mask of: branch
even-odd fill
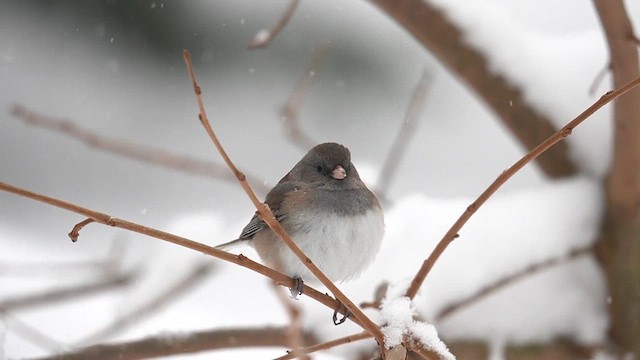
[[[317,144],[317,142],[307,135],[300,126],[298,116],[300,109],[317,74],[319,68],[327,52],[327,47],[320,47],[313,50],[311,61],[304,73],[295,86],[286,102],[281,109],[281,115],[282,121],[286,135],[291,141],[305,152]]]
[[[132,272],[127,273],[114,275],[105,278],[101,278],[86,284],[76,285],[65,288],[57,288],[30,295],[21,295],[17,297],[0,300],[0,309],[12,311],[29,307],[45,305],[55,302],[77,297],[90,295],[95,293],[112,289],[130,284],[136,275]]]
[[[613,157],[607,189],[611,204],[627,209],[636,209],[640,198],[640,173],[636,170],[640,165],[640,90],[636,90],[614,104],[614,144]],[[626,14],[623,2],[618,0],[612,1],[594,0],[600,20],[604,29],[611,58],[611,68],[613,72],[614,86],[618,87],[640,75],[640,63],[636,41],[630,20]]]
[[[54,352],[55,351],[62,351],[64,348],[63,344],[47,335],[35,328],[25,323],[8,312],[1,308],[0,309],[0,319],[6,326],[7,330],[11,331],[15,335],[43,349]]]
[[[82,344],[89,344],[113,335],[129,327],[136,322],[141,320],[163,307],[205,279],[213,267],[211,263],[202,263],[194,268],[182,278],[166,289],[150,301],[146,302],[129,312],[125,315],[114,320],[106,327],[86,337],[78,343]]]
[[[110,344],[95,345],[74,351],[52,356],[38,358],[32,360],[79,360],[90,359],[113,360],[128,360],[141,359],[214,350],[245,347],[286,346],[288,330],[285,326],[259,329],[220,329],[190,333],[186,334],[182,333],[164,334],[136,341]],[[311,343],[315,341],[311,334],[305,333],[304,338],[305,343]]]
[[[399,131],[381,169],[376,185],[376,191],[382,199],[387,199],[387,193],[394,178],[398,167],[408,145],[420,121],[420,114],[426,100],[428,87],[431,80],[426,70],[424,70],[421,78],[415,88]]]
[[[571,134],[574,128],[580,124],[598,110],[605,105],[640,85],[640,77],[613,91],[609,91],[592,105],[557,132],[537,146],[500,175],[497,178],[463,213],[439,242],[429,256],[423,263],[420,269],[412,281],[411,285],[406,294],[409,298],[414,298],[427,275],[440,256],[451,242],[458,237],[458,233],[470,218],[502,185],[527,164],[538,157],[548,149]]]
[[[598,251],[599,258],[606,276],[611,301],[607,308],[610,316],[610,330],[611,340],[624,351],[640,359],[640,343],[638,339],[640,332],[640,323],[637,318],[640,313],[640,303],[637,298],[640,293],[640,243],[637,236],[640,232],[640,171],[640,93],[640,89],[636,89],[627,96],[615,102],[613,112],[613,146],[612,161],[605,186],[606,194],[606,209]],[[632,24],[626,12],[624,2],[620,0],[594,0],[597,13],[604,30],[609,50],[614,86],[619,86],[640,75],[640,61],[638,53],[638,39],[634,34]]]
[[[88,217],[98,223],[127,230],[158,239],[233,263],[254,271],[270,278],[277,283],[292,288],[295,283],[294,279],[270,268],[251,260],[242,254],[234,255],[204,244],[159,230],[118,218],[51,197],[26,190],[0,181],[0,190],[8,192]],[[331,309],[336,309],[340,307],[340,302],[303,283],[305,295],[321,303]],[[361,324],[357,318],[349,317],[349,319],[359,325]]]
[[[209,177],[217,180],[234,181],[233,177],[229,175],[224,166],[209,162],[203,161],[180,155],[161,149],[130,143],[98,134],[81,127],[69,120],[55,118],[36,113],[20,105],[12,105],[11,114],[29,125],[50,129],[81,142],[87,146],[146,163],[190,174]],[[270,190],[260,181],[251,176],[252,182],[256,183],[260,192],[265,194]]]
[[[304,336],[301,318],[301,311],[299,307],[295,305],[287,295],[282,291],[280,286],[272,282],[272,287],[276,295],[283,306],[289,317],[289,323],[287,337],[287,344],[289,348],[293,350],[288,353],[301,360],[312,360],[298,349],[303,348],[303,336]]]
[[[480,51],[469,46],[464,40],[464,33],[429,1],[419,0],[371,0],[374,4],[405,28],[420,43],[433,54],[452,72],[474,90],[476,94],[486,103],[527,149],[532,149],[555,132],[555,128],[550,120],[538,110],[525,102],[521,90],[509,82],[503,75],[492,72],[485,57]],[[536,161],[547,175],[554,178],[569,176],[577,173],[577,167],[570,158],[566,144],[561,144],[541,157]]]
[[[183,54],[193,86],[200,112],[199,118],[203,126],[230,170],[235,174],[243,189],[256,208],[261,218],[269,227],[287,246],[319,280],[323,285],[327,287],[347,310],[359,321],[361,325],[375,337],[379,344],[384,344],[384,336],[378,326],[371,320],[334,284],[322,272],[300,249],[297,245],[286,232],[277,220],[267,205],[260,202],[251,188],[242,172],[238,170],[226,153],[213,130],[206,114],[201,94],[201,89],[196,80],[189,53],[186,49]]]
[[[255,34],[253,40],[249,43],[248,47],[249,49],[266,48],[277,35],[284,27],[288,22],[293,14],[296,8],[300,1],[298,0],[291,0],[288,6],[285,10],[278,22],[273,26],[271,30],[266,30],[264,29]]]
[[[318,351],[323,350],[329,349],[337,346],[354,342],[365,339],[371,338],[371,334],[367,332],[360,332],[362,333],[354,334],[350,335],[314,345],[304,348],[297,349],[288,353],[287,355],[282,356],[273,360],[284,360],[293,359],[297,357],[297,356],[310,354]]]
[[[461,300],[448,305],[435,316],[436,321],[440,322],[460,309],[467,307],[481,300],[494,293],[523,279],[555,266],[563,264],[574,259],[591,253],[592,247],[587,247],[574,250],[566,255],[546,260],[532,265],[496,281],[491,284],[480,289],[475,293]]]

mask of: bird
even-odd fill
[[[265,199],[276,219],[305,254],[332,282],[348,281],[358,277],[373,261],[380,249],[385,227],[382,207],[376,197],[362,181],[351,159],[351,153],[347,147],[332,142],[316,145],[270,190]],[[294,278],[297,283],[291,290],[293,298],[302,293],[302,282],[319,283],[315,277],[302,262],[256,213],[235,240],[217,246],[216,249],[227,250],[243,244],[252,246],[265,264]]]

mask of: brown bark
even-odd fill
[[[220,349],[276,346],[287,347],[289,328],[283,327],[275,328],[249,329],[219,329],[208,331],[180,334],[168,334],[125,343],[113,344],[101,344],[54,356],[39,358],[39,360],[65,360],[84,359],[121,360],[144,359],[156,357],[165,357],[171,355],[190,353]],[[303,337],[305,345],[318,342],[310,333],[304,333]]]
[[[480,51],[469,46],[463,39],[463,32],[438,9],[425,0],[371,0],[380,8],[409,32],[427,49],[434,55],[452,72],[473,89],[478,96],[491,108],[498,117],[512,132],[527,150],[531,150],[553,134],[556,130],[548,118],[524,100],[521,90],[501,75],[491,71],[486,58]],[[548,176],[555,178],[569,176],[577,173],[577,168],[568,155],[568,145],[561,143],[548,151],[537,159],[537,163]]]
[[[617,100],[614,105],[614,134],[613,159],[606,183],[607,212],[599,245],[599,254],[608,282],[610,301],[609,309],[611,321],[610,335],[614,343],[620,347],[622,351],[635,354],[635,358],[640,358],[640,161],[640,89],[635,89]],[[621,0],[594,0],[598,15],[604,30],[609,48],[614,84],[616,86],[639,76],[640,72],[637,43],[631,24]]]

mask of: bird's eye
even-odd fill
[[[317,166],[316,168],[317,172],[322,173],[323,171],[323,170],[322,166]]]

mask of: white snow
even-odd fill
[[[508,147],[509,136],[493,123],[487,110],[439,67],[433,66],[435,86],[425,108],[425,117],[401,167],[385,211],[386,234],[375,262],[356,280],[338,285],[355,303],[372,300],[374,289],[383,281],[391,282],[382,311],[366,309],[373,320],[385,326],[386,346],[397,344],[408,331],[443,355],[447,353],[444,344],[461,339],[487,340],[498,353],[502,344],[543,342],[561,337],[585,344],[600,344],[607,338],[606,285],[595,260],[589,254],[541,271],[439,320],[437,315],[449,305],[473,295],[498,280],[546,260],[592,245],[599,231],[602,207],[601,176],[608,166],[610,142],[609,109],[602,110],[574,131],[569,139],[572,156],[585,173],[569,180],[549,181],[528,168],[499,190],[471,219],[435,265],[413,302],[403,296],[412,278],[433,247],[474,199],[471,195],[498,175],[495,166],[507,167],[521,155],[517,146]],[[352,2],[339,11],[332,5],[302,3],[292,21],[279,36],[280,49],[246,53],[243,42],[222,51],[214,47],[201,50],[224,71],[199,70],[207,104],[215,107],[216,127],[235,163],[273,185],[299,158],[298,150],[281,137],[276,106],[286,98],[306,64],[296,59],[297,70],[284,57],[306,60],[312,46],[330,43],[332,48],[302,111],[303,128],[320,141],[337,141],[349,145],[362,178],[373,188],[382,157],[400,122],[411,91],[428,56],[403,30],[369,4]],[[102,259],[113,237],[122,237],[127,244],[125,267],[146,270],[128,292],[118,291],[42,308],[24,310],[12,315],[68,346],[166,290],[203,262],[215,264],[212,275],[172,304],[116,336],[116,340],[129,340],[166,332],[180,332],[234,326],[286,325],[289,318],[268,280],[251,271],[170,244],[94,224],[87,226],[75,245],[64,236],[79,217],[0,192],[0,261],[4,264]],[[211,147],[196,121],[178,122],[196,112],[189,81],[173,65],[158,69],[151,65],[154,54],[134,60],[127,51],[115,52],[121,41],[110,44],[107,37],[82,44],[84,29],[49,29],[24,10],[0,14],[0,38],[9,45],[0,51],[1,103],[5,110],[14,101],[55,116],[69,117],[101,133],[183,150],[191,154],[209,156]],[[17,154],[0,158],[5,180],[215,246],[236,237],[254,211],[236,184],[189,178],[106,155],[54,133],[10,121],[0,121],[0,154]],[[439,0],[435,1],[465,32],[467,41],[487,54],[491,68],[522,88],[526,100],[546,113],[558,127],[569,121],[610,87],[607,78],[593,97],[587,94],[593,78],[608,62],[601,31],[588,4],[571,4],[582,9],[574,15],[582,26],[568,31],[555,27],[542,31],[531,26],[549,20],[543,15],[561,5],[556,2],[522,2]],[[86,281],[96,275],[83,272],[57,277],[16,275],[8,265],[0,277],[0,300]],[[298,301],[304,326],[325,340],[359,332],[360,328],[349,322],[336,328],[331,321],[333,311],[302,295]],[[8,322],[0,325],[0,351],[10,358],[42,355],[45,351],[18,336]],[[224,18],[229,9],[220,8],[215,28],[241,26],[234,18],[256,23],[254,3],[236,3],[245,12]],[[266,358],[284,354],[284,348],[218,351],[216,356],[243,359]],[[376,348],[371,338],[321,353],[319,359],[348,358],[359,350]],[[190,10],[198,32],[204,34],[212,20],[206,4]],[[535,16],[517,12],[532,5],[543,9]],[[553,13],[557,24],[573,24],[572,19]],[[261,29],[253,41],[263,41],[271,35]],[[306,35],[297,25],[313,30],[313,44]],[[256,254],[248,247],[240,252],[255,260]],[[175,358],[211,358],[210,353]],[[344,60],[352,68],[334,71]],[[239,63],[235,68],[217,57]],[[630,11],[636,25],[639,11]]]
[[[609,76],[606,77],[593,96],[589,95],[589,90],[596,76],[608,64],[608,55],[602,32],[595,21],[590,29],[560,34],[542,34],[531,29],[518,20],[499,3],[485,0],[471,2],[462,0],[451,1],[445,0],[434,1],[464,32],[464,39],[487,57],[492,71],[503,75],[523,92],[525,99],[548,116],[559,127],[563,126],[594,102],[609,89]],[[610,141],[611,127],[608,121],[609,111],[606,109],[594,115],[569,138],[572,145],[572,154],[583,169],[597,175],[602,175],[607,170],[610,159]]]
[[[269,30],[265,29],[261,29],[255,34],[253,38],[252,43],[259,44],[266,42],[271,36],[271,34]]]
[[[439,354],[442,359],[455,359],[446,346],[439,338],[435,327],[431,324],[422,321],[418,321],[414,319],[417,314],[414,303],[407,297],[400,297],[396,298],[385,299],[380,310],[384,326],[382,328],[385,338],[384,344],[386,348],[391,348],[401,344],[406,335],[410,335],[412,340],[418,340],[423,347]]]

